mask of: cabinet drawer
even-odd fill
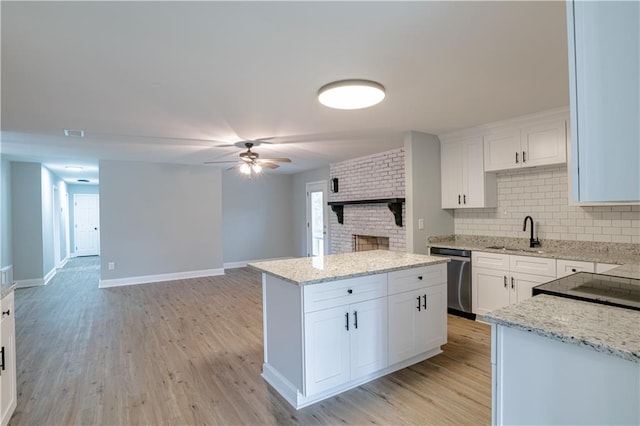
[[[494,253],[474,251],[472,253],[472,267],[480,267],[490,269],[504,270],[507,271],[509,270],[509,255],[505,254]]]
[[[554,259],[543,258],[524,256],[510,255],[510,271],[551,277],[556,278],[556,260]]]
[[[390,272],[388,275],[388,294],[394,294],[445,283],[447,282],[447,274],[446,263]]]
[[[566,260],[559,259],[557,262],[556,273],[556,277],[559,278],[570,275],[577,272],[594,272],[594,263],[592,262],[577,261],[571,260]]]
[[[307,285],[303,287],[304,312],[310,312],[382,297],[387,295],[387,274],[379,274],[374,275],[345,279],[336,281]]]
[[[1,309],[0,317],[2,322],[13,319],[14,317],[14,295],[13,291],[0,300],[0,311]]]

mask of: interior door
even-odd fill
[[[307,183],[306,188],[306,229],[307,251],[307,256],[318,256],[328,254],[328,246],[327,233],[328,225],[327,202],[327,181],[321,181]]]
[[[99,254],[99,196],[96,194],[74,194],[74,213],[75,233],[74,244],[76,256],[87,256]]]

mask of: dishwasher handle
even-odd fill
[[[472,260],[468,257],[464,257],[445,255],[431,255],[434,257],[441,257],[446,258],[457,261],[465,262],[469,262]]]

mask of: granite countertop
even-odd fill
[[[248,266],[258,270],[296,284],[303,285],[332,281],[339,279],[370,275],[416,267],[448,262],[447,258],[383,250],[368,251],[328,255],[324,256],[299,258],[249,263]]]
[[[0,288],[0,299],[3,298],[12,291],[16,288],[16,284],[11,284],[7,285],[1,285]]]
[[[602,274],[621,276],[628,278],[640,278],[640,246],[636,244],[627,244],[601,243],[555,240],[542,240],[542,247],[528,248],[528,239],[464,235],[432,237],[427,245],[431,246],[455,248],[468,250],[527,256],[550,258],[602,263],[624,265]],[[503,246],[516,248],[515,250],[489,249],[488,246]]]
[[[499,309],[478,317],[484,321],[526,331],[566,343],[580,346],[622,358],[640,364],[640,311],[633,310],[542,294],[526,300],[518,304]]]

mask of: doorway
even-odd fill
[[[99,223],[99,194],[74,194],[74,228],[75,226],[74,238],[75,256],[88,256],[99,255],[99,240],[100,236]]]
[[[306,197],[307,253],[307,257],[324,255],[329,253],[328,234],[327,236],[328,224],[327,203],[328,181],[320,181],[318,182],[311,182],[306,184]]]

